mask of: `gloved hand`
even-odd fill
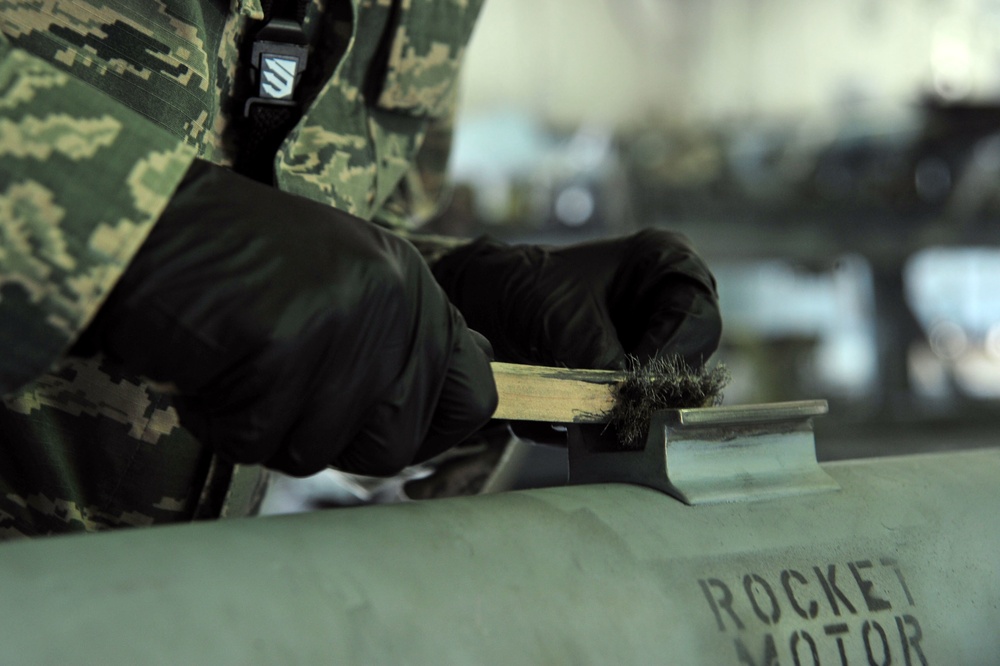
[[[628,354],[645,361],[658,354],[680,354],[692,367],[699,367],[716,350],[722,330],[715,281],[707,267],[682,236],[661,230],[648,229],[628,237],[555,248],[536,246],[510,246],[485,238],[450,252],[433,265],[434,275],[473,328],[488,337],[500,361],[580,368],[621,369]]]
[[[197,161],[76,349],[102,352],[135,373],[177,386],[176,404],[182,424],[204,442],[235,462],[258,463],[295,475],[314,473],[329,465],[362,475],[389,475],[414,462],[425,460],[460,442],[490,418],[497,400],[487,357],[414,248],[405,241],[369,223],[323,205],[283,193],[207,163]]]

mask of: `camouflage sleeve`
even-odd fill
[[[396,181],[396,186],[375,211],[374,219],[384,225],[400,231],[413,229],[439,214],[449,202],[450,190],[446,176],[458,93],[459,72],[474,25],[482,4],[481,0],[469,0],[460,3],[438,2],[405,2],[394,30],[385,73],[377,99],[377,107],[400,115],[421,118],[424,122],[418,137],[416,154],[406,162],[406,169]]]
[[[375,215],[374,221],[410,241],[418,250],[429,265],[433,265],[438,259],[451,250],[467,243],[468,239],[432,234],[420,233],[419,228],[443,212],[450,202],[451,187],[447,177],[447,162],[451,144],[451,114],[445,118],[434,122],[429,129],[425,139],[411,167],[403,177],[392,194]]]
[[[0,37],[0,350],[0,394],[6,394],[49,368],[87,323],[145,237],[194,156],[193,149],[97,89],[70,76]]]
[[[417,228],[440,213],[447,205],[450,195],[450,187],[447,177],[447,165],[451,147],[453,114],[449,114],[442,118],[430,120],[418,152],[392,193],[376,213],[374,219],[385,226],[400,230],[411,230]]]
[[[444,213],[452,203],[453,185],[448,178],[447,167],[451,146],[453,113],[431,124],[419,152],[411,167],[376,216],[375,221],[410,241],[417,249],[428,264],[432,265],[447,253],[470,242],[469,238],[420,232],[421,227]]]

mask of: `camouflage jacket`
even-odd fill
[[[250,498],[259,487],[257,474],[236,473],[197,444],[179,425],[168,398],[103,359],[67,359],[64,352],[92,317],[161,212],[194,157],[229,164],[240,141],[232,121],[247,91],[240,47],[263,17],[260,0],[181,0],[0,0],[0,349],[0,393],[5,394],[0,416],[0,538],[175,521],[222,514],[235,493]],[[477,0],[311,0],[304,25],[310,44],[311,97],[303,117],[275,156],[276,186],[371,219],[398,225],[430,208],[440,177],[455,89],[456,73],[481,2]]]

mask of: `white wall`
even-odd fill
[[[662,52],[671,50],[669,30],[678,22],[664,20],[655,45],[644,44],[624,14],[616,10],[614,1],[605,0],[487,0],[467,57],[465,70],[464,106],[470,112],[488,111],[499,106],[514,106],[538,113],[556,121],[599,120],[616,120],[640,114],[651,105],[662,106],[667,92],[679,89],[682,72],[668,63]],[[666,3],[663,14],[670,15],[674,11]]]
[[[488,0],[468,54],[464,100],[466,111],[479,114],[504,105],[524,109],[558,122],[630,122],[650,115],[678,121],[812,114],[846,104],[908,103],[932,88],[958,96],[968,93],[979,98],[1000,97],[1000,0]]]

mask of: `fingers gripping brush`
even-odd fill
[[[693,368],[679,356],[655,358],[644,365],[632,358],[626,371],[580,370],[519,365],[494,362],[492,366],[500,401],[493,418],[564,423],[606,424],[616,434],[620,448],[629,449],[642,439],[648,430],[651,415],[659,409],[706,407],[721,404],[723,389],[731,378],[724,366]]]

